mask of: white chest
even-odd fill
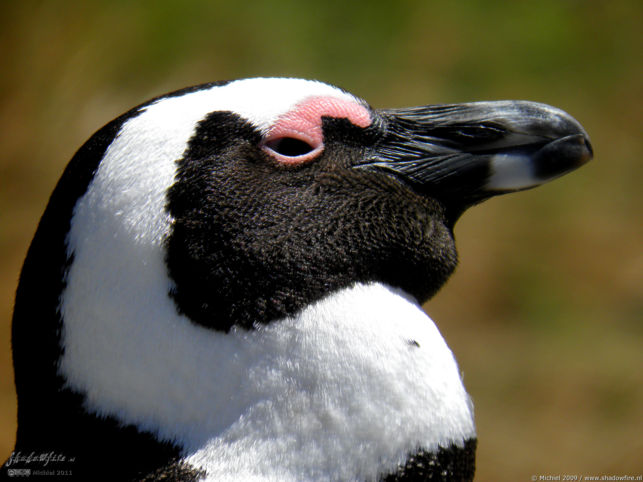
[[[120,319],[83,321],[77,319],[82,309],[65,309],[64,352],[60,370],[72,388],[87,394],[87,407],[92,411],[108,414],[180,444],[189,463],[207,470],[209,479],[316,480],[370,479],[392,470],[418,447],[429,450],[454,443],[458,445],[475,436],[471,403],[463,387],[454,358],[433,322],[405,295],[381,284],[356,285],[331,295],[294,316],[251,331],[236,330],[228,334],[209,331],[170,311],[167,318],[128,320],[121,307]],[[75,288],[71,274],[68,286],[68,302]]]

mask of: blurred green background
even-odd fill
[[[531,474],[642,474],[643,468],[643,229],[642,216],[643,144],[641,140],[643,87],[643,1],[440,1],[305,2],[289,0],[231,2],[211,1],[37,1],[3,2],[0,8],[0,296],[0,460],[8,456],[14,443],[16,409],[10,350],[10,322],[14,293],[22,260],[51,190],[74,151],[97,129],[122,112],[150,97],[185,86],[219,79],[272,75],[317,78],[343,87],[379,107],[510,98],[534,100],[560,106],[582,122],[592,138],[596,160],[572,174],[538,189],[492,200],[467,212],[455,228],[461,265],[444,289],[424,307],[438,324],[456,356],[476,407],[479,437],[478,480],[530,480]]]

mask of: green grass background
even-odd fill
[[[270,75],[315,78],[337,84],[381,107],[510,98],[534,100],[560,106],[582,122],[592,138],[596,159],[579,171],[536,190],[494,199],[467,212],[455,228],[461,265],[442,291],[424,307],[438,324],[459,361],[465,383],[475,402],[479,436],[478,480],[531,480],[531,474],[643,474],[643,230],[642,215],[643,145],[641,141],[643,86],[643,1],[436,1],[306,2],[289,0],[230,2],[215,1],[26,1],[2,2],[0,9],[0,384],[0,460],[9,455],[14,441],[16,411],[10,349],[10,321],[14,294],[21,264],[41,213],[61,171],[74,152],[96,129],[132,106],[160,93],[211,80]]]

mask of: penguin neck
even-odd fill
[[[475,435],[470,401],[461,382],[456,362],[438,330],[413,299],[399,291],[379,283],[360,284],[335,292],[292,316],[249,331],[238,328],[226,333],[205,329],[176,312],[166,294],[165,305],[142,317],[140,312],[129,313],[126,300],[117,305],[103,304],[99,310],[87,308],[75,298],[84,295],[71,269],[62,307],[64,322],[62,341],[64,349],[59,371],[73,391],[84,394],[86,410],[154,434],[158,440],[170,442],[180,448],[190,464],[207,470],[209,476],[253,469],[254,475],[283,477],[331,473],[336,479],[353,478],[357,469],[363,479],[390,472],[418,447],[431,451],[452,445],[461,446]],[[346,467],[336,463],[346,459]]]

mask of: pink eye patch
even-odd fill
[[[281,116],[269,130],[263,143],[263,148],[282,163],[292,165],[304,163],[315,158],[323,149],[322,117],[346,118],[355,125],[361,127],[368,127],[372,121],[368,109],[358,103],[333,97],[310,97],[295,106],[292,110]]]

